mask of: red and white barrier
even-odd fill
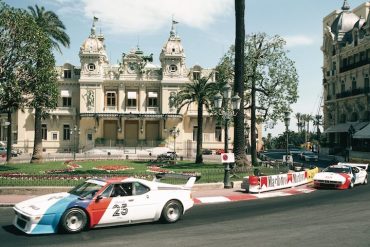
[[[248,190],[251,193],[257,193],[274,190],[286,188],[293,187],[301,185],[312,182],[313,177],[318,171],[318,167],[313,169],[300,172],[287,173],[283,174],[266,176],[250,176],[243,178],[243,181],[240,188]]]

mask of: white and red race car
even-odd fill
[[[79,232],[86,228],[91,228],[156,221],[160,219],[166,222],[171,223],[178,221],[183,214],[192,207],[194,202],[191,197],[191,189],[196,179],[195,177],[190,177],[187,183],[183,186],[161,183],[157,180],[151,182],[145,180],[127,177],[121,178],[95,179],[90,179],[76,187],[67,193],[57,193],[40,196],[16,204],[14,208],[15,216],[13,224],[22,231],[28,234],[36,234],[55,233],[60,229],[70,233]]]
[[[316,174],[313,179],[314,181],[314,187],[319,188],[329,188],[344,189],[353,188],[357,184],[367,184],[368,180],[367,170],[368,166],[367,164],[338,163],[337,165],[332,165],[326,168],[321,172]]]

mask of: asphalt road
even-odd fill
[[[0,208],[0,246],[4,247],[9,246],[121,246],[211,246],[318,246],[370,246],[370,185],[365,186],[357,186],[352,190],[341,191],[331,190],[320,190],[312,193],[280,198],[274,198],[228,203],[196,206],[184,216],[182,220],[174,224],[168,224],[154,223],[96,229],[70,235],[65,234],[39,235],[30,236],[22,234],[11,225],[13,213],[10,208]]]

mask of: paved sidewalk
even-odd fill
[[[279,190],[257,194],[251,194],[239,189],[231,189],[215,188],[209,189],[193,190],[192,194],[195,204],[223,203],[224,202],[239,201],[261,199],[266,198],[286,196],[308,193],[315,191],[310,185],[302,185],[302,186],[280,190]],[[20,202],[34,197],[38,195],[0,195],[0,207],[10,207],[19,202]]]

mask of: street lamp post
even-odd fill
[[[175,155],[174,157],[176,160],[176,137],[179,136],[180,132],[180,130],[178,129],[175,128],[177,127],[173,127],[169,132],[172,137],[173,137],[174,141],[174,151]]]
[[[315,116],[315,120],[314,124],[316,125],[317,131],[317,154],[319,160],[320,146],[320,131],[319,127],[322,123],[321,118],[322,120],[322,116],[321,115],[317,115]]]
[[[285,160],[287,165],[288,160],[289,148],[289,132],[290,116],[290,112],[284,112],[285,118],[284,116],[284,121],[286,129],[286,158]]]
[[[230,120],[237,112],[240,108],[240,104],[241,100],[237,94],[231,97],[231,86],[227,83],[223,88],[223,96],[218,92],[214,97],[214,102],[215,108],[222,117],[224,121],[224,129],[225,133],[224,134],[225,138],[224,143],[224,152],[228,154],[228,124]],[[225,162],[224,175],[224,188],[231,188],[230,175],[230,164]],[[230,103],[230,98],[231,100],[231,106]],[[224,104],[222,103],[224,99]]]
[[[250,127],[248,123],[246,121],[245,125],[246,135],[246,142],[247,150],[247,154],[249,154],[249,139]]]

